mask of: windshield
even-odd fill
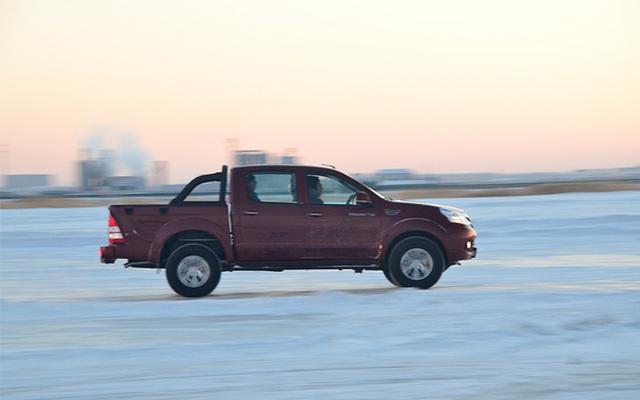
[[[388,201],[392,201],[394,199],[389,196],[386,196],[380,193],[368,185],[357,179],[356,179],[349,175],[345,173],[342,173],[360,185],[371,191],[375,195],[380,198]]]

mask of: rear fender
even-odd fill
[[[223,248],[227,258],[231,258],[233,254],[229,238],[229,233],[225,228],[206,219],[197,217],[188,217],[171,221],[158,230],[148,252],[148,260],[152,263],[159,264],[162,250],[168,240],[180,232],[191,231],[202,231],[212,236],[218,240]]]

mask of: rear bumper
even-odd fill
[[[114,246],[103,246],[99,248],[100,261],[103,263],[109,264],[114,263],[117,258],[118,258],[116,254],[116,250]]]

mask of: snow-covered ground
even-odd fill
[[[163,274],[98,264],[97,247],[106,241],[106,209],[41,209],[0,211],[1,230],[0,307],[1,317],[0,394],[3,399],[211,399],[340,399],[344,398],[381,399],[449,398],[456,399],[640,399],[640,192],[499,198],[431,199],[435,202],[465,208],[479,230],[479,258],[448,270],[434,290],[424,291],[391,287],[380,273],[318,271],[225,273],[213,296],[187,301],[172,294]]]

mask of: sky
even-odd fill
[[[640,165],[640,2],[631,0],[533,1],[501,0],[471,1],[188,1],[22,1],[0,0],[0,151],[3,173],[53,173],[61,185],[75,181],[74,161],[96,132],[105,132],[119,142],[132,137],[149,160],[169,160],[171,181],[179,182],[216,169],[229,160],[227,138],[235,138],[241,149],[263,149],[276,154],[293,147],[304,163],[328,163],[351,173],[402,167],[425,173],[555,171]]]

